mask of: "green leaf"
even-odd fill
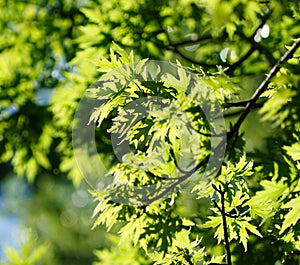
[[[251,213],[255,215],[255,214],[265,219],[272,216],[274,213],[274,209],[276,209],[281,199],[287,194],[288,190],[288,186],[281,180],[280,182],[276,182],[275,178],[274,177],[272,181],[266,180],[261,181],[260,185],[265,188],[264,189],[264,190],[256,192],[256,193],[245,205],[249,205],[251,209]]]
[[[250,232],[262,238],[263,237],[259,231],[258,231],[256,227],[248,222],[245,222],[244,225]]]
[[[243,245],[246,253],[247,249],[247,244],[249,236],[246,230],[246,227],[244,226],[240,226],[239,231],[239,233],[240,241]]]
[[[182,224],[185,226],[193,226],[196,224],[194,222],[188,219],[184,218],[183,217]]]
[[[120,236],[120,244],[122,244],[126,242],[127,241],[133,241],[134,246],[136,246],[138,244],[140,236],[144,230],[143,229],[143,218],[141,217],[138,218],[130,220],[130,222],[121,228],[119,232]]]
[[[104,206],[103,202],[100,202],[97,206],[94,211],[93,216],[94,217],[99,214],[92,228],[93,229],[101,224],[105,224],[107,227],[108,231],[114,226],[117,221],[119,213],[122,209],[122,205],[120,205],[113,207],[109,207],[108,205]]]
[[[210,216],[208,221],[207,221],[201,226],[204,228],[210,228],[217,227],[222,224],[222,220],[221,216],[216,217]]]
[[[122,97],[118,96],[112,100],[110,100],[105,103],[101,106],[97,108],[95,108],[95,110],[90,117],[89,124],[92,122],[97,122],[99,127],[101,125],[103,120],[108,117],[108,116],[112,110],[119,106],[124,101]]]
[[[285,209],[291,208],[288,213],[284,216],[284,220],[281,227],[279,234],[281,234],[288,228],[295,225],[299,220],[300,218],[300,197],[298,197],[291,200],[285,204],[280,208]]]
[[[83,8],[81,10],[89,20],[89,21],[97,23],[101,23],[102,19],[101,21],[101,14],[98,9],[92,10],[93,9]]]
[[[279,88],[273,95],[263,106],[259,111],[259,112],[262,116],[262,121],[268,121],[266,120],[274,121],[274,122],[277,126],[281,121],[287,117],[288,113],[285,109],[284,107],[291,99],[293,97],[297,94],[296,91],[294,91],[290,89],[284,88]],[[286,80],[282,80],[285,78],[283,77],[277,77],[283,79],[279,82],[285,83],[289,81]]]
[[[33,252],[30,256],[29,261],[30,264],[36,264],[36,262],[37,262],[42,259],[42,258],[46,253],[48,249],[48,246],[46,245],[39,245],[41,246],[36,247]]]
[[[5,251],[6,254],[10,262],[17,264],[20,264],[22,261],[20,256],[19,258],[19,255],[17,251],[13,249],[8,247],[4,247]]]
[[[296,161],[300,160],[300,143],[298,142],[290,146],[284,146],[283,149],[285,149],[287,151],[288,155],[290,155],[294,161]]]
[[[27,163],[28,163],[27,166],[26,175],[29,181],[29,182],[33,182],[36,175],[38,171],[39,166],[38,165],[37,160],[33,157],[31,157]]]
[[[232,39],[236,30],[236,25],[234,23],[230,22],[226,24],[226,30],[228,34],[230,39]]]

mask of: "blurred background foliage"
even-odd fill
[[[114,0],[110,1],[96,0],[36,0],[30,1],[0,0],[0,178],[0,192],[1,217],[11,223],[13,234],[0,239],[0,245],[3,249],[1,258],[8,264],[93,264],[119,264],[116,258],[126,255],[130,264],[148,264],[139,250],[128,250],[128,246],[116,247],[114,237],[110,238],[100,229],[91,232],[93,203],[88,192],[88,187],[77,167],[72,148],[72,120],[78,104],[84,92],[95,80],[98,74],[93,61],[108,54],[113,41],[126,50],[134,50],[137,57],[173,61],[179,59],[182,64],[190,68],[193,64],[208,72],[216,72],[217,66],[222,66],[226,73],[241,89],[239,96],[242,100],[250,95],[271,67],[281,56],[292,40],[300,35],[299,0],[273,0],[267,1],[249,0],[164,0],[156,1]],[[273,161],[278,162],[281,175],[288,176],[290,172],[282,156],[282,145],[290,146],[296,142],[294,134],[299,128],[299,88],[299,64],[290,64],[287,70],[276,77],[279,85],[288,82],[293,83],[290,89],[279,94],[287,101],[275,100],[252,114],[243,126],[245,134],[240,140],[241,149],[245,143],[249,155],[261,166],[253,180],[253,192],[259,187],[255,184],[274,171]],[[283,246],[275,234],[260,241],[250,241],[249,251],[245,254],[237,245],[234,253],[241,264],[274,264],[282,259],[287,250],[294,250],[291,242]],[[184,216],[196,218],[195,213],[205,216],[208,202],[189,197],[182,199],[182,206],[178,211]],[[115,159],[105,126],[97,129],[98,152],[105,156],[106,165],[110,166]],[[6,247],[6,259],[4,253],[4,247],[9,236],[21,245],[17,252]],[[204,240],[214,253],[220,252],[210,232]],[[104,248],[104,252],[96,252],[100,261],[96,262],[93,250]],[[292,264],[299,260],[296,256],[284,258]],[[228,124],[235,118],[228,114]],[[268,115],[270,108],[274,112]],[[12,220],[18,220],[14,226]]]

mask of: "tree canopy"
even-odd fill
[[[299,66],[300,50],[300,5],[298,1],[218,0],[103,1],[99,0],[76,1],[58,0],[49,1],[37,0],[29,2],[0,0],[1,11],[0,22],[0,161],[2,184],[11,172],[31,182],[33,204],[44,196],[57,208],[53,212],[60,212],[61,222],[69,222],[72,214],[81,215],[64,200],[64,193],[79,187],[81,199],[88,190],[95,201],[93,219],[89,216],[90,203],[76,208],[85,210],[81,218],[94,228],[89,237],[95,256],[77,242],[81,258],[91,255],[84,261],[94,265],[124,264],[300,264],[299,204],[300,114]],[[69,238],[70,246],[51,239],[46,229],[37,229],[33,223],[29,222],[40,241],[35,247],[34,236],[21,249],[22,255],[8,247],[6,252],[11,264],[45,264],[46,242],[54,241],[68,252],[67,256],[47,257],[50,263],[62,264],[69,263],[75,264],[71,254],[76,248],[76,237],[86,235],[79,222]],[[45,191],[48,187],[62,196],[57,200]],[[104,238],[101,243],[96,238],[97,234]],[[53,256],[60,251],[53,248]]]

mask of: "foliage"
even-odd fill
[[[72,5],[63,1],[32,1],[28,3],[21,1],[10,1],[0,0],[0,6],[2,11],[0,24],[1,32],[1,44],[0,67],[1,71],[0,84],[1,109],[4,113],[1,117],[1,125],[0,129],[1,139],[1,155],[0,159],[1,163],[9,161],[18,175],[25,176],[32,182],[40,169],[51,170],[51,163],[49,156],[55,132],[51,125],[52,113],[44,106],[48,103],[43,100],[44,95],[51,93],[53,88],[63,80],[62,71],[68,70],[67,61],[74,56],[75,46],[72,40],[76,35],[76,29],[79,23],[82,23],[83,17],[79,10],[80,5]]]
[[[117,236],[110,235],[109,239],[112,243],[112,247],[100,251],[98,250],[95,251],[95,254],[99,260],[98,262],[94,262],[93,265],[104,264],[110,265],[111,264],[120,264],[120,263],[128,265],[133,264],[133,265],[144,264],[151,264],[146,258],[144,255],[140,255],[138,247],[132,248],[130,241],[124,242],[123,244],[119,244],[118,242],[119,240]],[[125,255],[126,259],[123,259]]]
[[[201,175],[202,161],[208,163],[206,159],[212,146],[206,143],[210,137],[221,137],[214,126],[206,127],[205,114],[196,104],[200,102],[207,108],[206,103],[197,93],[203,93],[208,101],[210,97],[205,88],[214,91],[214,87],[209,87],[209,76],[196,75],[195,80],[181,69],[168,69],[170,73],[164,75],[158,62],[155,67],[145,61],[134,64],[133,54],[127,55],[116,46],[118,57],[111,52],[111,63],[105,59],[98,63],[99,71],[104,73],[99,80],[100,86],[88,90],[91,97],[104,102],[92,113],[90,121],[97,122],[99,127],[108,116],[113,122],[108,132],[119,134],[119,145],[124,141],[128,142],[130,147],[116,166],[111,168],[108,175],[113,178],[113,183],[103,192],[94,191],[94,195],[99,202],[94,214],[98,216],[95,225],[106,224],[109,230],[118,220],[129,222],[119,230],[121,243],[127,240],[133,235],[133,244],[138,245],[158,264],[195,264],[206,259],[202,249],[198,246],[201,241],[192,242],[190,228],[196,225],[192,221],[180,218],[176,213],[176,202],[180,201],[181,185],[183,181],[197,174]],[[217,178],[207,188],[207,183],[201,180],[193,189],[201,196],[207,196],[214,200],[215,208],[210,208],[216,216],[212,216],[201,227],[208,228],[217,228],[215,234],[219,243],[224,239],[227,253],[227,263],[231,264],[229,243],[234,239],[239,239],[246,251],[249,238],[248,231],[262,238],[256,226],[249,223],[257,215],[268,219],[280,208],[293,208],[285,217],[279,234],[283,233],[290,225],[296,225],[298,218],[294,215],[298,210],[298,197],[285,204],[281,203],[294,189],[289,190],[283,178],[279,183],[277,171],[272,181],[262,180],[261,184],[267,188],[250,197],[247,182],[252,173],[252,163],[247,163],[244,155],[236,165],[228,163],[227,168],[223,167]],[[176,247],[177,237],[183,233],[188,240],[184,247]],[[154,96],[164,97],[159,106],[155,100],[149,104],[148,98]],[[237,122],[227,134],[229,138],[233,136],[239,123]],[[298,181],[296,168],[290,163],[294,170],[290,177]],[[155,80],[156,86],[151,82],[149,86],[146,74],[150,72],[151,80]],[[147,113],[139,113],[138,104],[142,104],[142,109],[147,109]],[[137,98],[143,98],[143,103],[132,104]],[[297,248],[297,242],[292,231],[293,245]],[[177,125],[183,116],[184,126]],[[162,201],[167,193],[172,198]],[[153,186],[154,190],[143,188],[147,185]],[[212,75],[215,82],[217,74],[222,76],[222,72]],[[293,46],[294,52],[299,46],[299,39],[298,44]],[[192,161],[187,162],[189,155],[191,153]],[[210,123],[217,117],[212,115]],[[184,162],[180,164],[180,157],[184,158]],[[219,143],[217,151],[222,152]],[[184,102],[180,97],[184,93]],[[225,103],[219,98],[219,104]],[[212,108],[208,113],[214,113]],[[192,119],[197,117],[197,123]],[[186,240],[180,239],[181,244]],[[262,204],[267,207],[261,209]],[[258,89],[263,88],[263,83]]]
[[[37,245],[36,243],[33,235],[29,233],[28,239],[24,242],[21,245],[21,249],[19,254],[15,249],[8,247],[5,248],[5,252],[8,259],[8,262],[4,263],[1,263],[1,265],[28,265],[43,264],[47,264],[47,258],[45,257],[49,256],[49,246],[42,244]]]
[[[299,224],[299,162],[300,158],[299,133],[300,129],[299,118],[299,35],[299,1],[214,0],[112,1],[93,0],[87,1],[49,1],[37,0],[27,3],[18,1],[0,0],[1,11],[0,66],[0,130],[1,168],[12,169],[20,176],[26,176],[30,182],[40,183],[45,173],[53,175],[54,181],[65,174],[78,187],[85,176],[76,163],[87,164],[92,161],[91,171],[99,184],[107,188],[90,190],[97,203],[94,213],[95,226],[104,225],[120,240],[112,239],[114,246],[94,252],[99,259],[94,265],[116,262],[138,264],[276,264],[299,264],[300,243]],[[107,171],[105,178],[95,168],[94,157],[79,156],[73,151],[81,147],[101,160]],[[86,143],[95,129],[96,156]],[[81,134],[81,138],[72,139],[72,128]],[[42,102],[41,95],[51,94],[50,101]],[[10,256],[20,259],[16,252],[9,250]],[[78,109],[84,115],[77,120]],[[55,206],[60,203],[53,198]],[[75,241],[71,236],[67,241]]]
[[[8,225],[15,228],[12,234],[12,238],[16,237],[20,243],[32,246],[32,252],[38,245],[47,245],[47,253],[51,253],[52,257],[50,257],[48,262],[48,254],[41,259],[42,264],[63,264],[67,261],[71,260],[74,265],[91,264],[94,259],[92,252],[94,248],[105,247],[111,243],[105,240],[105,234],[103,229],[97,229],[97,232],[90,230],[93,223],[90,217],[94,206],[86,187],[83,183],[76,189],[65,180],[52,178],[50,174],[41,174],[36,182],[34,187],[26,185],[25,179],[9,176],[2,181],[0,190],[3,197],[0,218],[4,216],[14,216],[20,223],[16,228],[11,221]],[[31,232],[34,240],[31,245],[23,238],[28,239]],[[1,241],[0,247],[4,247],[5,241],[5,237]],[[18,241],[16,245],[20,245]]]

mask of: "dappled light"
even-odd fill
[[[125,0],[48,0],[19,1],[15,0],[0,0],[0,265],[239,265],[300,265],[300,71],[300,2],[296,0],[285,1],[281,0],[159,0],[147,1]]]

